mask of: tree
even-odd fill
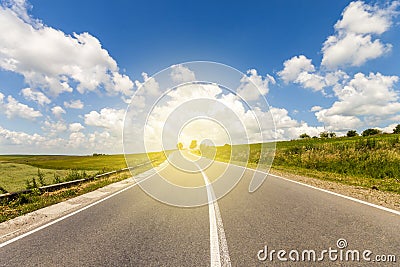
[[[328,138],[329,137],[329,133],[326,131],[320,133],[320,138]]]
[[[304,133],[299,136],[301,139],[310,138],[310,136],[306,133]]]
[[[362,135],[363,137],[368,136],[380,134],[383,132],[379,131],[381,130],[375,129],[370,128],[365,130],[362,133]]]
[[[330,132],[329,135],[330,138],[335,138],[336,137],[336,133],[332,132]]]
[[[177,145],[177,147],[180,151],[181,150],[183,149],[183,145],[180,141]]]
[[[399,124],[393,129],[393,133],[396,134],[400,134],[400,124]]]
[[[192,140],[190,145],[189,148],[192,149],[196,148],[197,146],[197,140]]]
[[[348,137],[353,137],[358,136],[358,133],[354,130],[349,130],[346,135]]]

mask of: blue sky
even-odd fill
[[[399,94],[400,52],[399,2],[393,1],[255,1],[251,2],[211,1],[190,2],[186,1],[36,1],[3,1],[0,10],[0,111],[0,153],[41,153],[62,154],[121,153],[120,136],[123,115],[128,100],[144,79],[143,72],[150,76],[167,67],[187,61],[206,60],[227,64],[245,73],[253,68],[247,75],[265,81],[269,74],[275,82],[264,83],[268,92],[265,96],[272,108],[280,139],[293,139],[303,132],[314,135],[325,129],[341,135],[350,129],[362,130],[371,127],[378,127],[389,132],[400,120]]]

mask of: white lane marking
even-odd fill
[[[222,162],[221,163],[233,165],[237,167],[243,168],[250,171],[262,173],[271,176],[285,180],[289,182],[295,183],[304,186],[317,190],[333,195],[340,197],[359,203],[373,207],[379,209],[398,215],[400,215],[400,211],[394,210],[386,207],[371,203],[358,199],[348,196],[344,195],[324,189],[320,188],[310,185],[296,181],[276,175],[267,173],[265,172],[254,169],[248,168],[238,165],[230,163],[226,163]]]
[[[194,163],[200,171],[203,177],[206,186],[208,201],[209,212],[210,230],[210,249],[211,267],[231,266],[228,248],[224,230],[223,226],[222,219],[213,189],[211,184],[206,174],[201,170],[200,166],[196,163]],[[220,262],[222,258],[222,263]]]
[[[144,179],[139,181],[136,183],[127,187],[108,196],[80,209],[66,215],[48,223],[41,226],[32,230],[0,244],[0,248],[1,248],[14,242],[21,239],[34,233],[50,226],[65,219],[74,215],[89,208],[98,204],[127,190],[128,190],[133,187],[146,180],[156,174],[158,173],[156,172],[150,175]]]
[[[271,174],[268,175],[285,180],[291,182],[308,187],[314,189],[327,193],[340,197],[356,202],[373,207],[379,209],[392,213],[397,214],[395,215],[400,215],[400,211],[398,211],[375,204],[371,203],[358,199],[348,196],[344,195],[334,192],[324,189],[320,188],[310,185],[306,184],[296,181],[285,178],[277,175]]]

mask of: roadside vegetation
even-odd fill
[[[384,191],[400,193],[400,133],[382,134],[379,130],[367,129],[360,136],[354,131],[349,131],[345,137],[337,137],[333,133],[324,132],[318,137],[310,137],[303,133],[298,140],[285,141],[277,142],[274,160],[271,168],[283,172],[303,175],[341,183]],[[262,144],[253,144],[251,145],[226,146],[217,147],[216,160],[241,164],[254,169],[259,162]],[[393,130],[400,130],[400,126]],[[231,159],[231,153],[235,156]]]
[[[52,192],[46,192],[42,193],[38,188],[41,186],[76,180],[96,176],[94,175],[108,171],[126,168],[125,159],[123,155],[114,155],[76,156],[0,156],[0,194],[9,192],[13,192],[26,189],[32,189],[31,193],[23,193],[11,199],[0,199],[0,222],[8,220],[44,207],[78,196],[105,186],[125,179],[131,177],[131,173],[135,175],[146,171],[153,167],[158,165],[165,161],[166,157],[164,153],[158,152],[148,154],[143,154],[129,155],[129,160],[131,167],[136,161],[138,165],[152,159],[152,164],[146,164],[125,172],[95,179]],[[39,166],[46,167],[46,169],[37,168]],[[75,165],[78,161],[81,165]]]

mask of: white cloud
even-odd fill
[[[276,82],[272,76],[267,74],[265,77],[258,75],[257,70],[253,69],[247,70],[247,75],[243,76],[241,80],[240,79],[241,84],[237,90],[238,95],[244,98],[245,100],[250,101],[256,100],[260,97],[267,94],[269,91],[269,83],[275,84]]]
[[[287,110],[283,108],[272,107],[271,110],[274,120],[276,128],[277,135],[277,139],[279,140],[298,139],[301,134],[306,133],[311,136],[318,136],[320,132],[324,131],[324,127],[316,127],[310,126],[304,122],[299,122],[289,116]]]
[[[48,91],[50,95],[56,96],[64,92],[73,92],[72,84],[77,84],[77,90],[82,93],[96,90],[102,87],[109,93],[117,93],[128,94],[134,85],[127,76],[119,73],[119,69],[116,62],[102,46],[98,39],[86,32],[85,33],[68,35],[63,32],[36,22],[27,15],[25,1],[11,1],[10,5],[0,6],[0,47],[0,68],[21,74],[32,88],[41,88]]]
[[[64,101],[64,106],[65,108],[78,109],[83,109],[84,105],[84,104],[81,100],[77,99],[79,100],[72,100],[68,102]]]
[[[323,91],[323,88],[327,85],[326,78],[320,75],[315,73],[315,68],[310,59],[306,58],[303,54],[299,56],[295,56],[289,59],[284,62],[284,67],[282,71],[278,72],[278,74],[282,80],[286,83],[293,82],[299,84],[304,88],[309,88],[315,91]]]
[[[158,82],[152,77],[148,77],[148,74],[144,72],[143,71],[142,75],[144,82],[142,83],[136,80],[135,79],[135,84],[137,88],[139,88],[143,86],[140,91],[141,92],[144,94],[148,94],[152,96],[159,96],[160,92],[160,90]]]
[[[45,141],[44,137],[40,135],[35,133],[36,134],[31,135],[23,132],[11,131],[0,126],[0,143],[6,144],[19,145],[36,145],[40,144]]]
[[[400,79],[396,76],[385,76],[379,73],[366,75],[358,72],[351,80],[342,86],[338,86],[334,87],[334,92],[338,99],[330,108],[318,110],[315,114],[318,120],[326,125],[330,129],[338,130],[339,129],[351,129],[359,127],[363,124],[367,124],[371,121],[378,123],[390,118],[400,112],[400,106],[398,93],[394,90],[394,86]]]
[[[79,123],[71,123],[69,126],[69,131],[74,132],[78,132],[84,129],[85,127],[83,126]]]
[[[322,122],[327,130],[331,130],[335,131],[346,130],[356,129],[363,125],[362,121],[361,121],[357,116],[353,115],[329,114],[329,109],[324,109],[315,113],[316,116],[319,122]]]
[[[50,104],[51,102],[51,101],[46,95],[41,92],[33,90],[30,88],[24,88],[26,89],[22,89],[21,92],[25,99],[36,102],[40,105],[42,106],[46,104]]]
[[[81,132],[72,132],[69,137],[68,144],[68,146],[74,148],[78,148],[85,144],[86,147],[86,142],[87,142],[85,134]]]
[[[324,43],[322,50],[323,54],[322,65],[330,69],[334,69],[340,66],[359,66],[372,59],[378,58],[391,50],[391,44],[384,44],[380,40],[373,37],[380,35],[388,30],[391,26],[393,17],[397,14],[396,10],[399,4],[396,0],[390,4],[384,7],[380,7],[377,5],[372,6],[361,1],[356,1],[349,4],[342,13],[342,19],[335,24],[335,35],[329,36]]]
[[[392,23],[392,18],[395,14],[395,10],[398,5],[398,1],[393,1],[390,5],[385,8],[380,8],[377,6],[372,6],[365,3],[361,1],[352,2],[347,6],[342,14],[342,19],[338,21],[335,25],[335,30],[343,30],[347,32],[351,32],[359,34],[381,34],[388,30]]]
[[[104,128],[110,130],[113,134],[121,135],[125,113],[125,110],[123,109],[104,108],[100,110],[100,113],[96,111],[92,111],[89,113],[84,115],[84,120],[86,125],[99,127]]]
[[[399,123],[395,123],[391,124],[387,126],[382,128],[378,127],[375,127],[385,133],[393,133],[393,131],[398,124]]]
[[[313,106],[310,111],[313,112],[319,111],[323,109],[322,108],[321,106]]]
[[[55,136],[67,130],[67,126],[66,125],[63,121],[59,121],[55,122],[45,121],[43,127],[42,125],[42,130],[49,133],[50,136]]]
[[[303,54],[299,56],[295,56],[288,60],[287,60],[283,63],[284,67],[283,71],[278,72],[278,74],[282,80],[286,83],[292,82],[296,81],[301,73],[306,72],[306,73],[315,71],[315,66],[311,63],[311,59],[306,58]]]
[[[298,138],[300,134],[306,132],[312,135],[317,135],[323,131],[323,127],[313,127],[304,122],[300,122],[290,117],[286,109],[273,107],[267,110],[255,107],[250,111],[238,97],[214,84],[192,84],[179,87],[168,93],[168,101],[160,102],[150,113],[144,129],[140,129],[135,135],[133,129],[137,129],[135,122],[127,121],[130,130],[123,136],[134,136],[130,141],[135,148],[134,141],[142,138],[140,132],[144,132],[144,138],[147,149],[157,151],[163,146],[168,149],[174,147],[178,141],[188,145],[192,139],[198,140],[211,139],[217,145],[222,145],[229,142],[235,144],[252,143],[272,140],[276,137],[283,140]],[[217,121],[219,125],[213,125],[213,121]],[[203,118],[212,118],[211,122]],[[275,132],[273,119],[277,127]]]
[[[183,83],[193,81],[197,80],[196,79],[194,72],[192,71],[188,68],[180,64],[176,65],[171,66],[171,71],[170,76],[173,81],[177,83]]]
[[[10,9],[16,14],[23,20],[28,23],[35,25],[39,25],[42,23],[38,20],[36,20],[31,17],[28,13],[28,11],[33,7],[25,0],[5,0],[1,2],[5,5],[4,6]]]
[[[61,114],[66,114],[66,112],[63,108],[59,106],[54,106],[56,107],[51,108],[51,112],[53,113],[55,117],[59,118],[63,115]]]
[[[295,81],[297,83],[301,85],[303,86],[301,87],[313,89],[315,91],[323,91],[323,89],[326,85],[326,82],[324,77],[320,75],[312,73],[305,72],[301,72]]]
[[[7,101],[5,103],[4,100],[4,95],[0,93],[0,107],[6,116],[10,119],[15,117],[19,117],[30,120],[33,120],[37,118],[42,116],[41,112],[34,109],[33,108],[19,102],[14,98],[10,95],[7,97]]]

